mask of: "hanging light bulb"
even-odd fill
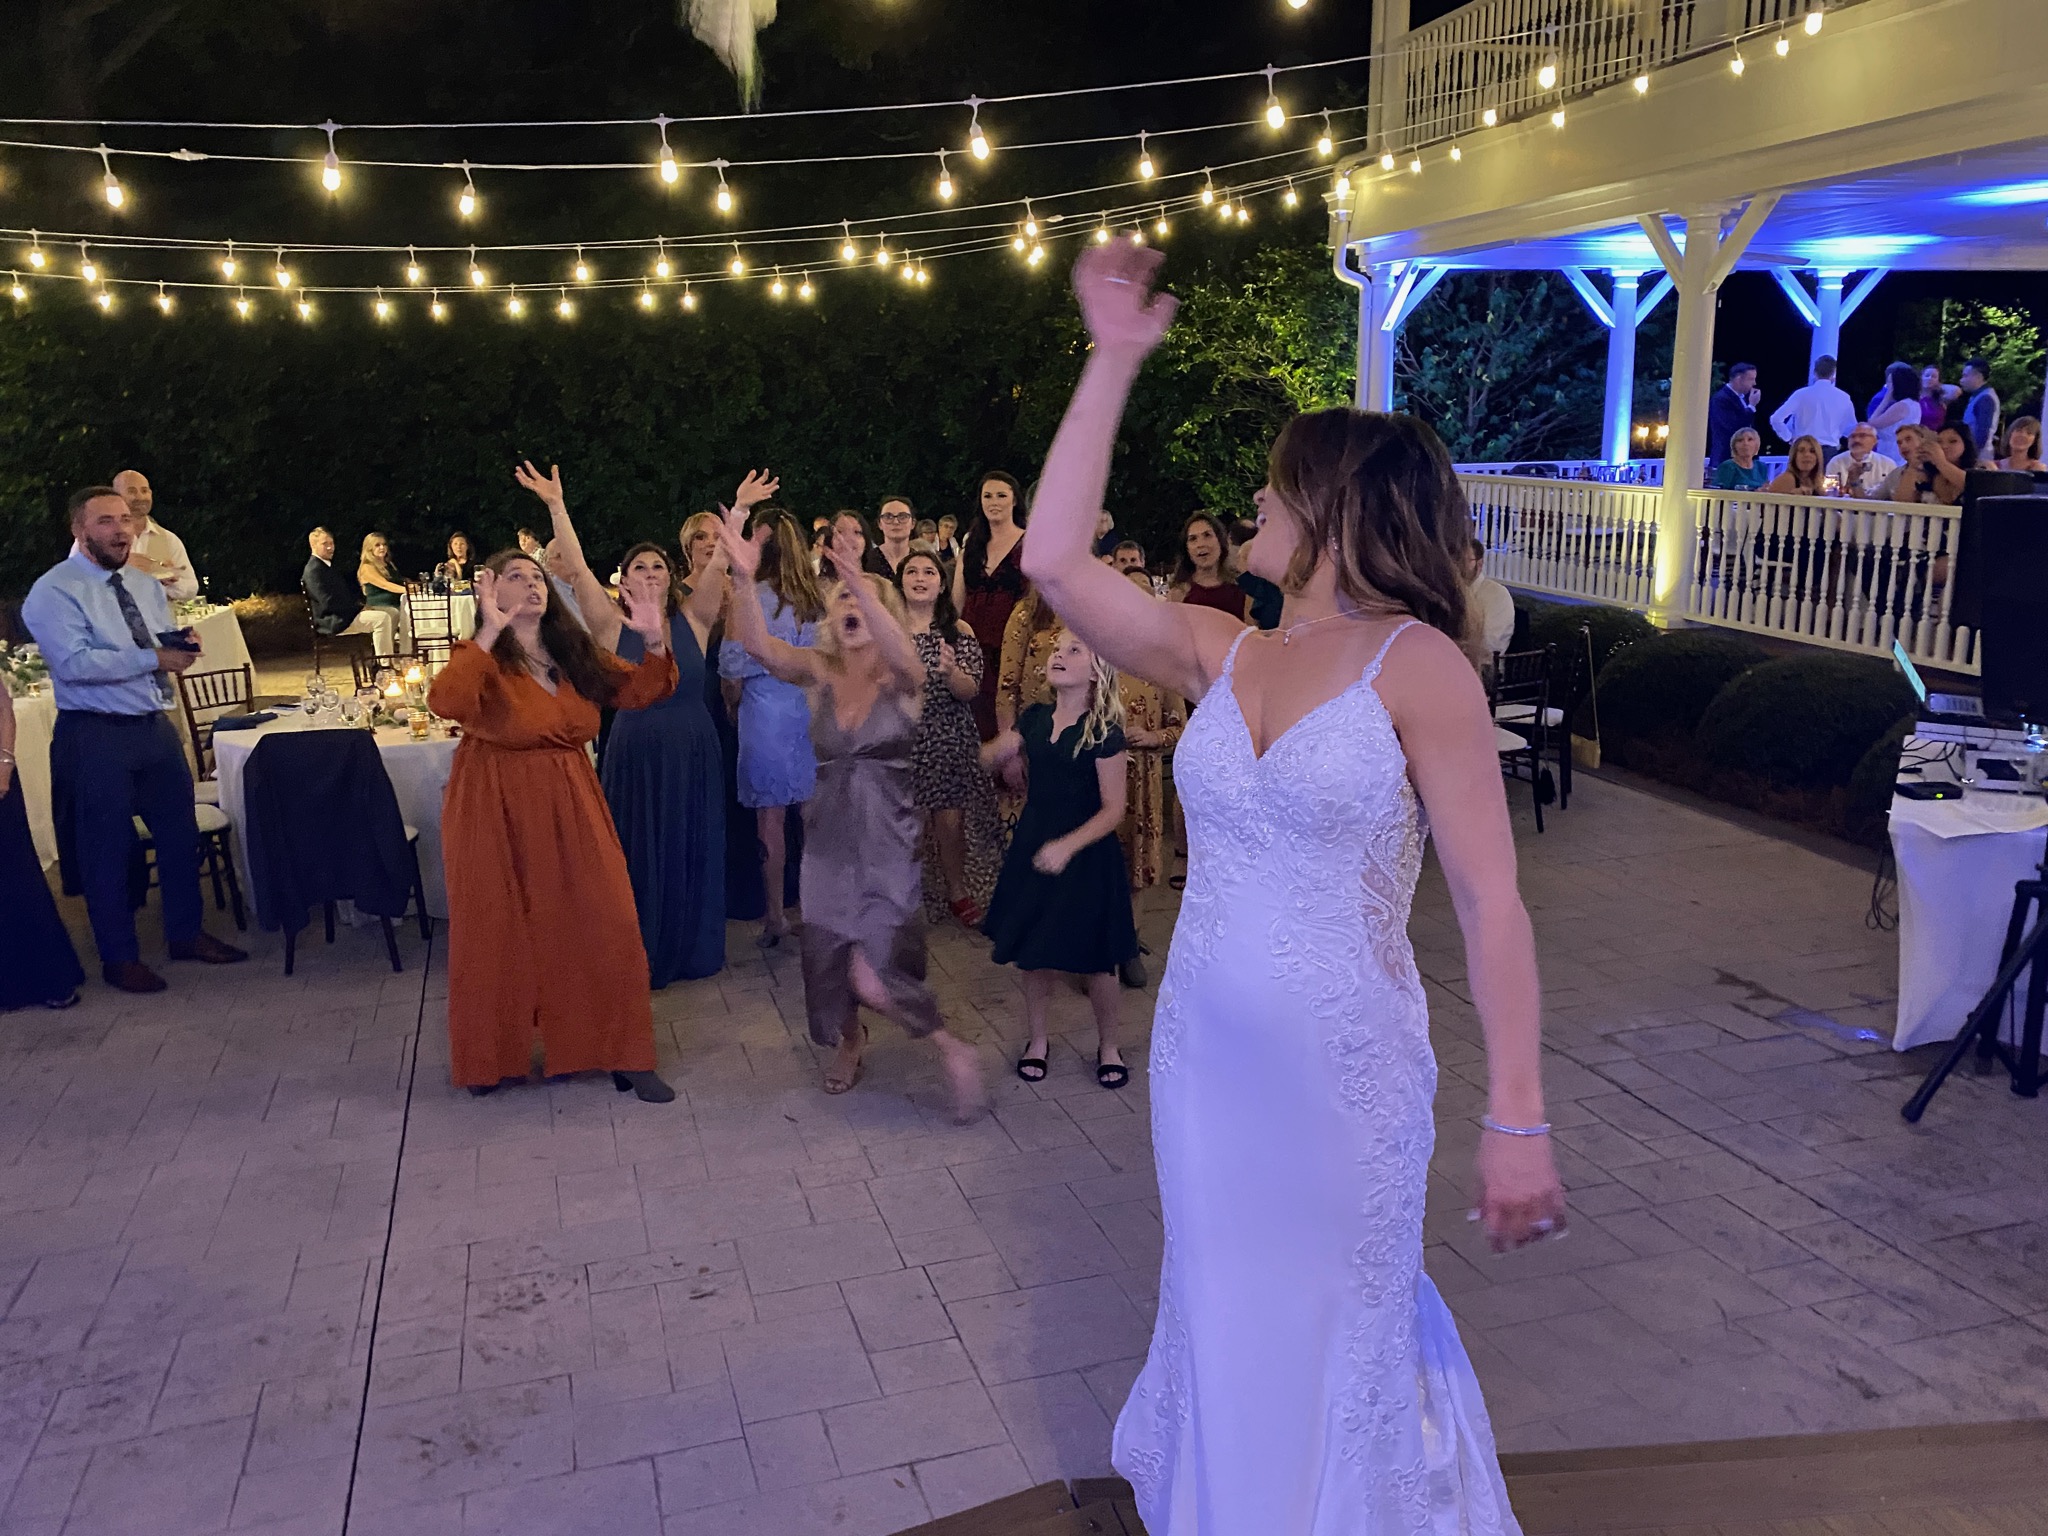
[[[272,276],[277,285],[282,289],[289,289],[293,280],[292,274],[285,264],[285,253],[282,247],[278,247]]]
[[[10,272],[10,295],[17,303],[24,302],[27,298],[27,291],[19,279],[18,272]]]
[[[438,290],[433,290],[430,301],[430,317],[437,322],[445,320],[447,312],[445,304],[440,299]]]
[[[1094,239],[1097,244],[1107,244],[1110,238],[1110,232],[1107,226],[1105,216],[1094,233]]]
[[[383,294],[380,287],[375,290],[373,309],[375,317],[380,321],[388,320],[392,311],[392,306]]]
[[[1039,233],[1039,227],[1034,217],[1030,198],[1024,199],[1025,217],[1022,227],[1025,235],[1030,238],[1036,238]]]
[[[1154,228],[1154,236],[1162,239],[1169,234],[1171,227],[1162,204]]]
[[[878,266],[885,268],[889,266],[894,258],[886,243],[886,231],[881,234],[875,260]]]
[[[802,300],[808,301],[813,298],[815,291],[806,270],[803,274],[797,291],[798,297]]]
[[[778,267],[774,271],[769,290],[771,297],[779,300],[785,296],[787,289]]]
[[[1012,246],[1017,253],[1022,254],[1027,250],[1027,242],[1024,236],[1020,233],[1013,237]]]
[[[1040,264],[1044,257],[1044,251],[1042,246],[1034,245],[1031,249],[1027,259],[1028,264],[1034,267]]]
[[[968,104],[971,110],[969,145],[970,151],[977,160],[988,160],[990,153],[990,145],[978,122],[979,98],[970,98]]]
[[[1348,173],[1340,173],[1334,185],[1334,195],[1340,200],[1349,196],[1351,191],[1351,184]]]
[[[1141,226],[1135,226],[1128,232],[1128,238],[1133,245],[1142,246],[1146,243],[1144,232]]]
[[[98,282],[99,272],[97,265],[91,257],[87,245],[80,241],[80,276],[88,283]]]
[[[698,299],[687,282],[679,303],[684,311],[694,311],[697,307]]]
[[[1483,126],[1490,128],[1497,126],[1498,120],[1498,112],[1496,108],[1490,105],[1482,110],[1481,119]]]
[[[321,125],[327,136],[327,147],[321,171],[321,185],[330,194],[338,193],[342,183],[342,173],[334,139],[337,125],[330,120]]]
[[[314,317],[314,307],[309,298],[302,296],[295,307],[300,319],[305,322],[310,322]]]
[[[36,232],[31,230],[32,243],[30,250],[27,254],[27,260],[32,269],[39,272],[45,268],[47,259],[45,254],[39,244],[39,238]]]
[[[949,201],[954,197],[955,189],[946,164],[946,151],[942,149],[937,152],[940,164],[939,176],[936,185],[937,196],[943,201]]]
[[[1738,44],[1733,52],[1728,65],[1731,74],[1739,77],[1745,72],[1746,64]]]
[[[1453,163],[1462,162],[1462,148],[1454,141],[1448,148],[1448,157]]]
[[[579,244],[576,249],[576,259],[572,274],[575,280],[582,284],[591,281],[591,271],[583,256],[582,248]]]
[[[1233,207],[1229,196],[1227,192],[1217,210],[1221,219],[1228,221],[1233,215]]]
[[[928,275],[921,259],[916,266],[915,280],[920,286],[928,283]]]
[[[1554,129],[1562,129],[1566,121],[1566,111],[1560,106],[1550,114],[1550,122]]]
[[[425,273],[417,260],[416,253],[413,247],[408,245],[408,261],[405,271],[405,276],[408,283],[415,286],[419,285],[423,280]]]
[[[1200,200],[1204,206],[1212,205],[1215,200],[1215,193],[1210,173],[1204,169],[1205,183],[1201,191]]]
[[[159,291],[155,299],[155,303],[161,312],[167,315],[171,313],[175,303],[166,290],[164,282],[159,280]]]
[[[746,270],[746,264],[738,244],[734,241],[733,250],[733,255],[728,265],[729,272],[736,277],[743,276]]]
[[[1322,129],[1315,146],[1318,155],[1327,159],[1334,151],[1334,140],[1331,126],[1329,110],[1325,108],[1321,113]]]
[[[487,276],[478,264],[476,246],[469,247],[470,261],[468,272],[469,281],[474,288],[481,289],[487,285]]]
[[[1392,171],[1395,167],[1395,157],[1390,147],[1384,147],[1378,163],[1383,171]]]
[[[239,318],[246,320],[250,317],[252,310],[251,301],[247,298],[245,290],[238,289],[237,297],[233,302],[233,306]]]
[[[909,283],[915,281],[915,269],[907,258],[903,263],[899,265],[898,272],[902,281]]]
[[[665,280],[669,278],[672,270],[671,265],[665,251],[665,240],[662,236],[657,239],[657,259],[654,266],[654,274],[658,279]]]
[[[103,170],[102,189],[105,200],[110,207],[120,209],[125,204],[125,192],[120,182],[111,169],[110,152],[107,146],[103,144],[97,148],[103,160]]]
[[[575,304],[568,296],[565,290],[558,290],[558,303],[556,307],[558,316],[564,320],[573,319],[575,312]]]
[[[507,302],[507,310],[509,315],[515,319],[523,317],[525,310],[525,302],[520,296],[515,285],[512,286]]]
[[[1250,216],[1248,207],[1240,201],[1236,213],[1236,222],[1241,225],[1248,223]]]
[[[658,175],[665,184],[674,185],[680,180],[680,170],[666,137],[666,128],[671,120],[664,115],[654,119],[660,136]]]
[[[1803,23],[1804,30],[1808,36],[1819,35],[1824,23],[1824,5],[1817,3],[1808,10]]]
[[[1781,30],[1774,43],[1774,51],[1779,58],[1784,58],[1788,56],[1790,51],[1789,39]]]
[[[643,285],[637,301],[644,310],[652,311],[656,304],[656,298],[643,278]]]
[[[110,313],[115,304],[111,293],[103,289],[96,297],[95,301],[104,313]]]
[[[1410,174],[1420,174],[1423,168],[1419,153],[1411,156],[1408,167]]]
[[[462,164],[465,180],[465,184],[458,196],[457,204],[460,215],[465,218],[472,217],[476,212],[479,201],[469,163],[465,160]]]
[[[235,277],[239,265],[233,253],[233,244],[231,240],[226,242],[225,253],[219,263],[219,268],[224,278],[231,280]]]
[[[1650,84],[1650,78],[1647,70],[1639,70],[1632,80],[1633,89],[1638,96],[1647,94]]]
[[[843,261],[851,263],[858,259],[858,250],[850,234],[850,225],[848,221],[842,219],[843,241],[840,251],[840,256]]]
[[[1298,206],[1299,198],[1290,176],[1287,181],[1285,190],[1282,197],[1283,205],[1291,209]]]
[[[1538,71],[1537,78],[1539,89],[1548,92],[1556,87],[1559,73],[1557,56],[1554,52],[1548,55]]]
[[[1269,128],[1277,130],[1284,126],[1287,119],[1285,111],[1275,92],[1276,67],[1269,63],[1264,72],[1268,89],[1264,117]]]
[[[718,170],[719,184],[714,200],[717,210],[722,214],[731,215],[735,205],[734,196],[726,181],[725,170],[728,162],[722,159],[714,162]]]
[[[1137,174],[1141,180],[1150,180],[1156,175],[1156,167],[1147,147],[1148,132],[1140,131],[1140,155],[1137,165]]]

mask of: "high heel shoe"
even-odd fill
[[[610,1074],[615,1090],[622,1093],[632,1091],[643,1101],[654,1103],[670,1103],[676,1098],[675,1090],[654,1071],[614,1071]]]

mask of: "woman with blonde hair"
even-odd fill
[[[1825,457],[1818,439],[1810,435],[1800,435],[1789,446],[1786,468],[1766,485],[1766,491],[1773,494],[1821,495],[1825,490]]]
[[[1462,649],[1470,514],[1443,443],[1413,416],[1330,409],[1294,417],[1274,443],[1245,567],[1286,591],[1280,627],[1267,633],[1194,605],[1151,602],[1093,559],[1089,546],[1131,385],[1170,325],[1176,301],[1152,290],[1160,252],[1118,242],[1085,249],[1073,279],[1093,345],[1048,456],[1022,563],[1068,624],[1115,665],[1201,703],[1175,754],[1190,838],[1188,877],[1152,1033],[1149,1096],[1166,1244],[1151,1352],[1117,1421],[1112,1461],[1133,1483],[1140,1518],[1158,1536],[1237,1531],[1340,1532],[1443,1529],[1484,1536],[1516,1532],[1477,1379],[1423,1261],[1423,1217],[1435,1131],[1428,1001],[1406,930],[1428,828],[1465,938],[1466,972],[1486,1044],[1488,1092],[1472,1203],[1487,1240],[1503,1250],[1561,1230],[1565,1207],[1542,1109],[1539,985],[1532,928],[1516,887],[1515,848],[1485,693]]]
[[[407,591],[391,560],[387,535],[373,530],[362,540],[357,577],[366,608],[387,610],[394,614],[395,643],[402,654],[410,649],[409,623],[404,601]]]
[[[818,770],[812,746],[810,710],[804,690],[765,665],[754,650],[731,637],[751,630],[740,623],[738,611],[748,606],[748,595],[736,590],[729,635],[720,648],[720,677],[739,682],[737,781],[740,803],[755,811],[767,905],[760,945],[773,948],[790,932],[784,904],[787,811],[810,800]],[[760,553],[742,574],[753,583],[752,602],[760,608],[767,632],[790,647],[813,645],[825,605],[803,530],[790,510],[771,499],[780,481],[764,474],[748,478],[763,496],[751,513]],[[747,503],[734,510],[745,516]]]
[[[816,813],[807,828],[802,868],[803,927],[800,944],[809,1032],[814,1043],[835,1053],[822,1078],[826,1093],[848,1093],[861,1078],[866,1032],[857,1012],[862,1004],[895,1020],[914,1037],[934,1040],[951,1091],[955,1120],[964,1122],[984,1100],[975,1048],[947,1031],[936,1000],[925,983],[926,953],[917,844],[922,825],[913,798],[913,753],[927,669],[903,626],[895,588],[863,572],[850,539],[827,545],[827,558],[837,572],[814,646],[796,646],[771,633],[762,609],[743,601],[734,603],[735,642],[780,682],[806,692],[817,764]],[[733,569],[742,580],[754,576],[764,557],[764,530],[745,535],[745,514],[735,509],[724,522],[724,541]]]

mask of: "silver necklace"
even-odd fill
[[[1281,642],[1284,647],[1290,645],[1295,632],[1332,619],[1357,616],[1342,610],[1337,610],[1330,614],[1309,620],[1299,621],[1281,630]]]

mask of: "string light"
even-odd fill
[[[815,291],[806,270],[802,275],[801,281],[797,290],[798,296],[801,300],[808,301],[813,298]]]
[[[98,269],[91,257],[85,242],[81,241],[79,245],[81,278],[88,283],[96,282],[99,277]]]
[[[671,275],[672,268],[665,250],[665,239],[657,238],[657,258],[653,268],[656,279],[667,280]]]
[[[898,272],[900,279],[907,283],[915,281],[915,270],[908,257],[899,265]]]
[[[718,172],[719,184],[714,200],[716,208],[721,214],[730,215],[733,211],[735,204],[734,196],[726,181],[725,170],[729,162],[721,159],[714,162]]]
[[[32,243],[27,258],[32,269],[39,272],[46,266],[46,256],[39,244],[39,238],[36,232],[32,230],[31,235]]]
[[[1550,122],[1554,129],[1561,129],[1565,126],[1566,112],[1561,105],[1550,114]]]
[[[285,264],[285,253],[283,248],[279,247],[276,254],[273,273],[274,280],[281,289],[289,289],[293,279],[292,274]]]
[[[638,302],[644,310],[652,311],[655,307],[656,299],[644,278],[638,298]]]
[[[1497,126],[1498,122],[1498,112],[1496,108],[1490,105],[1482,110],[1481,118],[1483,126],[1490,128]]]
[[[671,119],[663,115],[654,119],[660,136],[658,175],[664,183],[673,186],[680,180],[680,170],[666,136],[666,129]]]
[[[733,246],[733,255],[728,265],[728,271],[735,277],[740,277],[744,275],[746,270],[746,263],[736,240]]]
[[[1248,223],[1250,218],[1249,209],[1240,201],[1236,213],[1236,222],[1241,225]]]
[[[1379,159],[1379,163],[1382,170],[1391,172],[1395,167],[1395,157],[1390,145],[1383,145],[1383,149]]]
[[[1317,155],[1326,158],[1333,154],[1334,142],[1330,120],[1329,109],[1325,108],[1321,112],[1322,122],[1322,130],[1315,144]]]
[[[889,266],[893,258],[886,244],[886,231],[881,235],[875,259],[878,266],[885,268]]]
[[[578,245],[576,249],[576,259],[572,274],[575,280],[582,284],[591,281],[591,271],[583,256],[582,246]]]
[[[573,302],[568,296],[565,289],[558,289],[558,303],[556,307],[558,316],[565,320],[573,319],[575,313],[575,306]]]
[[[469,281],[474,288],[481,289],[487,285],[487,276],[478,264],[476,246],[469,247],[470,261],[468,272]]]
[[[1205,182],[1200,194],[1200,200],[1203,206],[1213,205],[1215,198],[1215,194],[1212,177],[1206,168],[1204,172]]]
[[[511,287],[507,303],[507,311],[510,316],[515,319],[523,317],[525,310],[525,302],[520,296],[515,284]]]
[[[779,267],[775,267],[769,290],[771,297],[780,300],[786,295],[786,286],[780,272]]]
[[[1283,205],[1291,209],[1297,206],[1299,202],[1299,198],[1290,176],[1287,181],[1286,188],[1282,196]]]
[[[1025,217],[1023,227],[1024,234],[1028,237],[1035,238],[1039,235],[1039,227],[1033,213],[1031,199],[1024,199]]]
[[[1349,196],[1351,191],[1351,184],[1348,173],[1340,173],[1334,186],[1334,195],[1340,200]]]
[[[696,296],[687,281],[680,302],[680,307],[686,311],[694,311],[697,307],[698,301]]]
[[[1041,245],[1033,245],[1027,257],[1027,264],[1036,268],[1044,259],[1044,251]]]
[[[1146,242],[1144,232],[1141,226],[1134,226],[1128,233],[1128,238],[1134,246],[1143,246]]]
[[[1163,205],[1161,205],[1157,219],[1154,225],[1154,237],[1163,238],[1169,234],[1171,227]]]
[[[314,316],[314,307],[309,298],[302,296],[297,303],[296,308],[299,318],[304,322],[310,323]]]
[[[1219,217],[1227,222],[1233,215],[1233,208],[1229,195],[1227,191],[1218,209]]]
[[[1453,163],[1462,162],[1462,148],[1454,141],[1448,148],[1448,157]]]
[[[1408,168],[1411,174],[1420,174],[1423,168],[1422,162],[1418,153],[1411,156]]]
[[[1110,232],[1104,215],[1099,222],[1097,229],[1094,233],[1094,239],[1097,244],[1107,244],[1110,238]]]
[[[116,209],[122,208],[125,202],[125,191],[111,168],[109,148],[102,143],[98,148],[103,164],[103,172],[102,189],[105,200],[110,207]]]
[[[1641,68],[1632,80],[1633,89],[1639,96],[1647,94],[1650,84],[1650,78],[1647,70]]]
[[[850,223],[842,219],[843,241],[840,251],[841,260],[851,263],[858,259],[858,250],[850,234]]]
[[[431,293],[430,304],[430,317],[437,322],[445,320],[447,311],[445,305],[441,300],[437,289]]]
[[[1150,180],[1156,175],[1156,168],[1147,146],[1148,133],[1141,131],[1140,138],[1140,155],[1137,165],[1138,177],[1143,180]]]
[[[968,99],[971,112],[969,145],[970,151],[975,159],[986,161],[990,154],[989,142],[979,124],[978,111],[982,102],[979,97]]]
[[[335,143],[336,124],[331,119],[321,125],[327,136],[327,148],[323,161],[321,180],[323,188],[331,195],[339,192],[342,182],[342,175]]]
[[[168,293],[163,281],[159,280],[159,290],[155,300],[156,305],[162,313],[167,315],[171,313],[174,306],[174,301]]]
[[[380,321],[388,321],[392,311],[392,307],[379,286],[375,291],[373,310],[376,319]]]
[[[938,154],[940,169],[936,189],[938,197],[943,201],[950,201],[955,193],[955,188],[947,168],[945,149],[939,149]]]
[[[19,278],[18,272],[10,271],[10,296],[18,303],[25,302],[28,296],[26,288],[22,284]]]
[[[233,242],[230,240],[226,242],[224,255],[219,263],[219,268],[224,278],[231,280],[235,277],[239,265],[233,253]]]
[[[915,280],[920,285],[926,284],[929,279],[925,268],[920,258],[916,267]]]
[[[1537,82],[1540,90],[1547,92],[1555,88],[1558,80],[1558,58],[1554,52],[1548,55],[1538,71]]]
[[[1745,72],[1746,64],[1738,44],[1734,49],[1728,65],[1731,74],[1739,77]]]
[[[1815,3],[1804,18],[1803,27],[1807,35],[1814,36],[1821,32],[1824,22],[1824,6]]]
[[[1268,89],[1264,117],[1269,128],[1277,130],[1285,125],[1287,118],[1285,111],[1275,92],[1275,83],[1276,67],[1269,63],[1264,72]]]
[[[479,202],[469,162],[465,160],[461,165],[466,183],[458,196],[457,204],[460,215],[465,219],[474,216]]]
[[[1781,29],[1774,43],[1774,51],[1777,57],[1784,58],[1788,56],[1790,51],[1790,41]]]
[[[238,289],[236,299],[232,302],[238,317],[245,320],[250,317],[252,310],[251,301],[247,298],[245,289]]]
[[[110,313],[114,306],[113,294],[103,289],[96,297],[95,301],[104,313]]]

